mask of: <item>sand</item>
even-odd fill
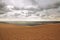
[[[9,24],[5,24],[1,23],[0,26],[0,40],[60,40],[60,24],[45,24],[32,26],[26,26],[22,25],[24,26],[20,25]]]

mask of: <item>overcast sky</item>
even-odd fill
[[[26,8],[32,8],[30,7],[38,8],[38,6],[41,8],[45,8],[49,6],[50,5],[51,6],[55,6],[53,4],[60,2],[60,0],[4,0],[2,1],[9,5],[13,5],[19,8],[23,7]]]

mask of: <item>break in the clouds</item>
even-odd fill
[[[60,0],[3,0],[1,1],[8,5],[12,5],[19,8],[39,8],[37,7],[41,8],[45,8],[54,7],[57,5],[54,4],[58,3],[57,4],[60,4],[59,1],[60,3]]]

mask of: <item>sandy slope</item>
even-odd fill
[[[6,24],[2,24],[1,22],[0,27],[0,40],[60,40],[60,24],[49,24],[39,25],[32,27],[34,26],[24,26],[18,25]]]

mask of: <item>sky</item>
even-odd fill
[[[1,5],[3,3],[7,5],[9,5],[8,7],[10,8],[10,5],[17,7],[18,8],[29,8],[27,9],[32,8],[39,8],[37,9],[43,8],[43,9],[55,7],[56,6],[57,8],[59,4],[60,7],[60,0],[0,0]],[[8,13],[10,14],[6,14],[9,15],[13,13]],[[55,10],[52,11],[55,12]],[[57,11],[56,13],[58,14]],[[2,9],[4,10],[4,8]],[[53,14],[55,14],[54,12]],[[0,10],[1,10],[1,9],[0,8]],[[5,10],[6,10],[6,9],[5,8]],[[59,9],[59,11],[60,11],[60,10]],[[4,13],[5,13],[6,12],[4,12]],[[40,14],[40,13],[39,12],[39,14]],[[41,12],[41,14],[42,14],[42,13]],[[51,13],[50,12],[50,14],[51,14]],[[60,14],[60,13],[59,12],[59,14]],[[4,15],[4,17],[5,17],[5,16]],[[40,18],[40,17],[39,16],[39,18]]]
[[[54,7],[56,3],[59,3],[60,5],[59,1],[60,3],[60,0],[1,0],[6,3],[4,4],[11,5],[12,5],[19,8],[40,8],[38,7],[43,8]]]

